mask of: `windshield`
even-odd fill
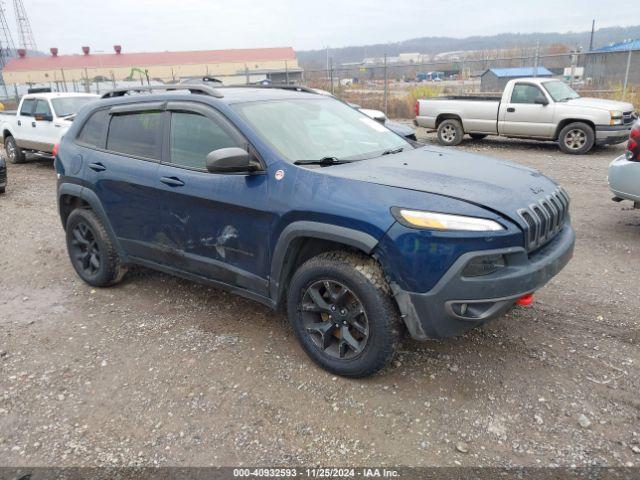
[[[52,105],[55,112],[58,117],[62,117],[77,113],[80,108],[88,103],[95,101],[98,97],[90,96],[76,96],[72,97],[55,98],[51,100]]]
[[[555,102],[560,102],[565,101],[571,99],[580,98],[579,94],[566,84],[561,81],[551,81],[542,83],[544,87]]]
[[[319,97],[312,99],[307,98],[253,102],[236,104],[232,106],[257,132],[260,136],[289,161],[314,160],[330,157],[341,160],[351,160],[369,158],[379,155],[386,151],[412,148],[408,142],[379,123],[335,99]]]

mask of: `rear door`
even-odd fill
[[[15,139],[19,147],[28,149],[32,148],[32,142],[35,141],[35,132],[31,124],[33,120],[33,111],[35,107],[36,101],[34,98],[25,98],[22,102],[17,116],[15,136]]]
[[[551,138],[555,132],[554,113],[555,106],[538,85],[524,82],[517,82],[514,86],[510,99],[501,109],[500,134],[517,136],[530,137]],[[536,99],[546,99],[547,105],[536,103]]]
[[[265,174],[212,174],[206,170],[206,157],[209,152],[220,148],[235,147],[248,148],[248,142],[223,116],[211,107],[193,102],[168,102],[164,161],[159,170],[159,202],[164,213],[162,237],[170,248],[176,263],[184,271],[264,295],[267,291],[268,240],[269,224],[272,218],[267,203],[267,179]]]
[[[162,150],[164,116],[162,103],[139,103],[100,110],[91,116],[80,132],[77,142],[83,149],[78,163],[82,163],[84,170],[83,179],[87,187],[97,194],[116,236],[126,253],[135,258],[164,264],[166,259],[159,236],[163,216],[157,198],[157,173]]]

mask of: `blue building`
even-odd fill
[[[626,72],[627,63],[629,62],[629,54],[631,54],[628,83],[632,84],[636,84],[640,83],[640,39],[636,39],[613,44],[593,50],[585,56],[585,77],[590,78],[593,85],[602,86],[611,86],[623,83]]]

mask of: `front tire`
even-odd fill
[[[117,252],[105,228],[93,210],[83,209],[76,209],[69,216],[66,223],[66,239],[68,252],[72,265],[81,279],[90,285],[98,287],[104,287],[113,285],[120,282],[127,270],[122,266]]]
[[[446,146],[455,146],[461,143],[464,132],[461,122],[455,119],[446,119],[439,124],[437,131],[437,139],[440,144]]]
[[[5,140],[5,151],[8,158],[11,163],[16,164],[24,163],[25,159],[25,154],[23,150],[19,147],[17,145],[13,136],[8,136]]]
[[[595,135],[593,129],[588,125],[582,122],[573,122],[564,127],[559,134],[558,141],[560,149],[565,153],[578,155],[587,153],[593,147],[595,140]]]
[[[321,254],[305,262],[295,273],[290,283],[287,298],[287,315],[295,334],[305,351],[313,361],[330,372],[347,377],[365,377],[373,374],[389,364],[396,352],[401,336],[401,326],[398,311],[391,297],[380,267],[373,259],[357,254],[339,251]]]

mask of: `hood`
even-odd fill
[[[624,112],[634,111],[634,106],[630,103],[598,98],[580,97],[581,98],[572,99],[564,102],[566,105],[599,109],[606,110],[618,110]]]
[[[455,198],[492,210],[505,216],[525,227],[517,212],[549,195],[558,188],[556,183],[535,170],[512,163],[478,155],[429,146],[400,153],[377,158],[324,168],[323,173],[340,177],[394,187],[415,190]],[[405,208],[412,205],[397,205]]]

